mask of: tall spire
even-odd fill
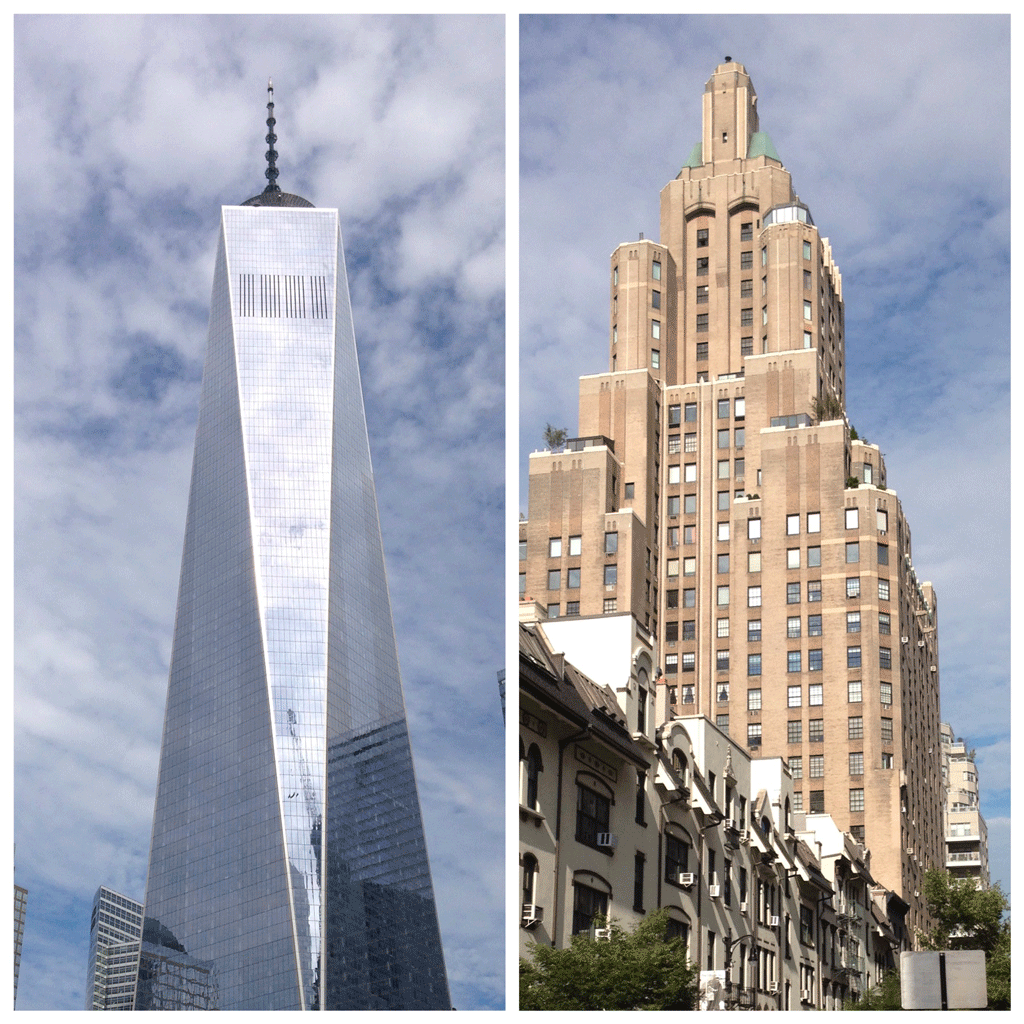
[[[268,101],[267,105],[268,115],[266,122],[268,129],[266,140],[268,147],[266,158],[268,165],[265,175],[269,182],[263,192],[267,193],[281,192],[276,182],[279,173],[275,162],[278,154],[273,147],[277,140],[274,128],[276,121],[274,115],[273,88],[272,79],[268,77]]]

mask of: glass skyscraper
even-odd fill
[[[277,189],[271,101],[268,189],[241,205],[223,207],[176,617],[145,905],[146,942],[166,949],[170,960],[204,965],[218,1009],[451,1009],[417,794],[386,578],[338,214]],[[153,1005],[140,977],[136,1009]]]

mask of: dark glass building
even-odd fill
[[[140,971],[136,1009],[173,1007],[154,997],[168,978],[185,977],[199,1009],[451,1009],[411,755],[384,562],[338,215],[276,188],[273,117],[269,117],[268,190],[241,205],[223,208],[187,519],[145,904],[149,972]]]

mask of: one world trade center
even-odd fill
[[[338,215],[278,189],[272,91],[270,91],[266,191],[238,206],[223,206],[176,614],[145,904],[145,921],[135,1009],[451,1009],[412,759],[388,592]]]

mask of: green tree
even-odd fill
[[[611,939],[592,940],[584,935],[575,935],[569,948],[559,949],[538,945],[533,947],[531,959],[520,959],[520,1010],[690,1010],[696,1007],[698,970],[688,960],[682,938],[666,939],[668,911],[662,910],[650,914],[630,933],[614,922],[610,924]]]
[[[857,1002],[849,1001],[843,1006],[845,1010],[902,1010],[900,977],[898,971],[894,970],[887,973],[879,984],[870,989]]]
[[[811,411],[813,418],[819,422],[831,420],[842,419],[844,414],[842,403],[834,394],[828,393],[822,397],[816,397],[812,400]]]
[[[556,428],[548,422],[544,432],[544,442],[547,448],[552,451],[560,451],[565,445],[567,438],[567,430],[564,428]]]
[[[978,889],[971,878],[958,878],[947,872],[931,869],[925,873],[924,892],[929,912],[935,922],[932,928],[919,936],[922,948],[930,950],[983,950],[986,961],[988,1004],[990,1009],[1010,1009],[1010,921],[1002,919],[1009,906],[1007,899],[998,883],[987,889]]]

